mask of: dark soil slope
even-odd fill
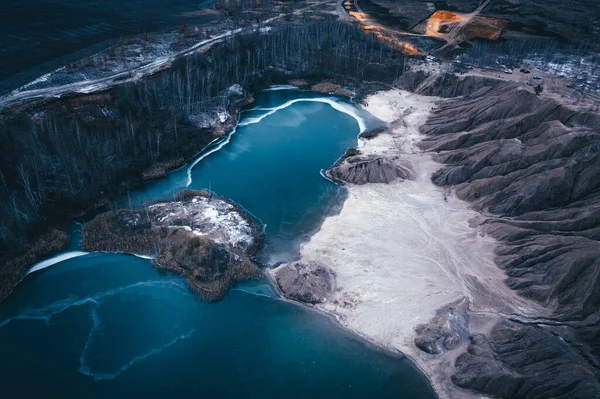
[[[590,398],[600,396],[600,339],[600,116],[591,105],[565,105],[552,97],[536,96],[531,88],[513,83],[471,79],[470,90],[460,90],[468,84],[457,85],[459,94],[467,95],[440,102],[422,131],[428,136],[421,144],[423,149],[434,152],[434,158],[447,165],[432,176],[434,183],[443,186],[455,186],[457,197],[469,201],[489,217],[484,225],[486,232],[499,240],[496,262],[507,274],[506,284],[521,295],[541,304],[548,311],[543,320],[526,320],[515,315],[514,321],[501,321],[487,336],[473,335],[467,352],[456,360],[457,373],[452,380],[458,385],[480,392],[506,398]]]

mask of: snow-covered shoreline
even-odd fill
[[[35,264],[29,269],[25,275],[26,276],[37,271],[50,267],[54,265],[76,257],[84,256],[89,254],[89,252],[79,251],[71,251],[67,252],[63,252]]]
[[[66,252],[62,252],[52,257],[39,262],[33,265],[27,272],[24,277],[24,278],[30,274],[42,270],[71,259],[79,257],[96,253],[117,254],[121,254],[134,256],[139,258],[148,260],[152,260],[154,258],[151,256],[126,252],[96,252],[74,251],[70,251]]]

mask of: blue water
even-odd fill
[[[291,398],[323,397],[328,398],[435,398],[429,383],[408,359],[389,355],[370,347],[342,329],[328,317],[276,297],[266,280],[239,285],[217,304],[205,304],[189,291],[181,278],[154,270],[149,261],[129,255],[90,254],[68,260],[28,275],[0,307],[0,381],[3,397],[44,397],[91,398],[146,396],[150,397]],[[270,91],[259,94],[253,110],[244,113],[241,125],[222,148],[198,162],[190,172],[183,168],[131,195],[127,201],[136,202],[165,196],[178,187],[202,188],[209,185],[215,192],[233,198],[266,224],[268,246],[262,255],[268,260],[291,257],[305,234],[312,232],[324,217],[335,209],[344,190],[321,177],[318,171],[331,165],[347,146],[355,145],[359,128],[355,119],[332,108],[329,104],[307,101],[293,104],[257,121],[272,109],[296,97],[323,99],[295,91]],[[76,238],[70,249],[76,249]]]
[[[266,226],[267,243],[260,258],[268,263],[295,259],[300,241],[307,239],[321,223],[324,217],[336,211],[346,193],[345,189],[323,178],[319,172],[331,166],[347,148],[356,146],[359,129],[356,118],[335,109],[329,104],[315,101],[331,100],[366,119],[364,124],[374,124],[367,114],[338,98],[333,98],[295,90],[278,90],[259,93],[255,101],[241,116],[240,124],[225,146],[204,158],[189,172],[187,166],[129,195],[126,200],[139,207],[147,200],[172,197],[175,192],[189,184],[188,188],[199,189],[209,188],[218,194],[232,199],[241,205]],[[289,101],[302,100],[267,116],[260,119]],[[220,148],[220,143],[216,143],[204,153]]]

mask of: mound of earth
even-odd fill
[[[275,281],[280,292],[287,298],[298,301],[311,304],[324,303],[335,289],[335,274],[329,269],[323,266],[313,263],[305,264],[301,262],[296,262],[281,265],[270,271],[272,276]]]
[[[530,87],[508,82],[470,81],[457,84],[459,94],[467,95],[440,102],[421,130],[426,136],[419,146],[433,153],[436,160],[447,165],[432,175],[433,183],[442,186],[454,186],[457,197],[469,201],[489,218],[483,223],[484,231],[500,241],[496,251],[496,263],[507,275],[506,284],[520,295],[538,303],[543,310],[538,320],[515,315],[502,317],[489,332],[473,334],[466,352],[456,359],[454,384],[474,391],[505,398],[587,398],[600,396],[600,200],[600,117],[593,103],[566,104],[566,100],[551,95],[537,96]],[[431,345],[420,345],[427,350]],[[436,344],[435,349],[444,350]]]
[[[438,354],[444,350],[450,350],[455,349],[467,339],[468,335],[468,316],[466,302],[464,300],[459,303],[446,306],[438,311],[436,315],[430,322],[422,324],[416,327],[415,331],[418,335],[415,339],[415,345],[421,350],[431,354]]]
[[[381,183],[388,184],[395,181],[411,180],[414,179],[414,173],[410,164],[408,161],[399,157],[389,157],[373,155],[353,155],[345,158],[328,170],[325,174],[331,179],[339,183],[346,183],[362,185],[369,183]]]
[[[149,206],[143,210],[127,210],[111,211],[98,216],[83,227],[81,246],[83,250],[94,251],[125,252],[151,256],[156,267],[184,276],[192,290],[205,300],[214,301],[221,299],[234,282],[260,278],[261,272],[252,263],[250,257],[260,248],[262,237],[257,225],[238,206],[220,198],[213,198],[207,191],[198,191],[186,190],[177,195],[174,202],[160,202]]]

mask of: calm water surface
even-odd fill
[[[181,278],[154,270],[149,261],[132,256],[96,253],[68,260],[27,276],[0,308],[0,382],[3,397],[130,397],[141,394],[146,397],[271,398],[435,398],[426,379],[407,359],[390,356],[367,346],[323,315],[278,299],[265,281],[236,286],[219,304],[204,304],[189,292]],[[298,102],[258,121],[261,116],[292,99],[315,97],[311,94],[294,91],[269,91],[260,94],[253,106],[260,109],[244,112],[241,125],[227,144],[198,163],[190,172],[183,168],[131,195],[127,201],[140,203],[146,199],[161,198],[191,182],[190,188],[211,187],[214,191],[237,201],[265,224],[268,242],[262,257],[268,262],[293,257],[302,238],[313,231],[342,198],[342,189],[322,178],[318,171],[331,165],[346,147],[354,145],[359,129],[355,119],[324,103]]]
[[[232,199],[241,205],[266,226],[267,242],[262,258],[269,263],[287,260],[294,258],[301,240],[306,240],[319,226],[325,216],[336,211],[346,194],[345,189],[323,178],[319,172],[332,165],[347,148],[355,146],[359,129],[356,119],[349,115],[339,112],[326,103],[306,101],[312,99],[333,101],[345,108],[367,118],[366,123],[377,123],[366,114],[340,99],[330,98],[296,90],[278,90],[259,93],[250,108],[242,113],[240,125],[227,144],[216,143],[205,152],[213,152],[200,162],[190,171],[185,167],[129,195],[127,200],[139,207],[147,200],[171,198],[174,193],[187,186],[197,189],[209,188],[218,194]],[[298,99],[306,100],[272,113],[275,109]]]

